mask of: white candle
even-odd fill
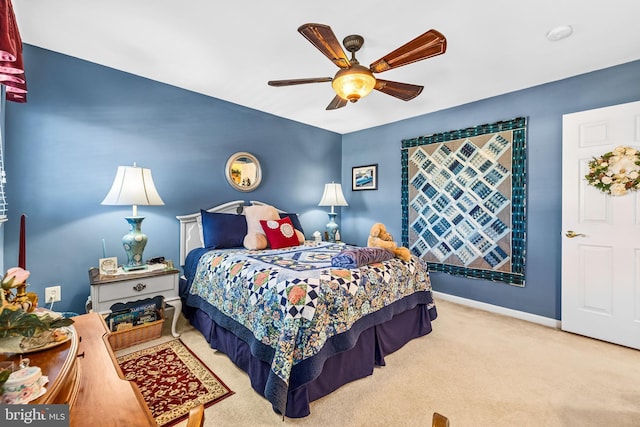
[[[106,248],[105,239],[103,238],[102,240],[102,244],[103,258],[106,258]]]

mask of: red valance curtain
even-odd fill
[[[22,55],[22,43],[17,24],[11,0],[0,0],[0,83],[6,85],[6,100],[11,101],[25,103],[26,99],[27,88]]]

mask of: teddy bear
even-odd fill
[[[371,228],[367,243],[367,247],[378,247],[386,249],[394,254],[394,256],[403,260],[409,261],[411,257],[411,254],[408,248],[404,247],[398,247],[396,243],[393,240],[392,236],[388,233],[383,223],[375,223]]]

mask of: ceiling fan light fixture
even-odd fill
[[[346,100],[354,102],[366,96],[372,91],[376,84],[375,78],[370,70],[358,64],[353,64],[349,69],[342,69],[337,72],[332,82],[332,86],[337,95]]]
[[[331,28],[327,25],[314,23],[308,23],[300,26],[298,31],[335,65],[340,69],[333,78],[329,77],[279,80],[267,82],[272,86],[287,86],[311,83],[332,82],[332,87],[336,94],[327,106],[325,110],[333,110],[345,107],[349,101],[354,103],[363,97],[367,96],[373,89],[404,101],[412,100],[422,92],[423,86],[384,80],[375,78],[374,73],[379,73],[445,53],[447,44],[446,38],[439,31],[432,29],[408,42],[376,61],[370,64],[368,68],[361,66],[355,57],[355,53],[364,45],[364,38],[359,35],[350,35],[344,38],[343,43],[345,49],[351,53],[351,59],[348,58]]]

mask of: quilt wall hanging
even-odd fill
[[[526,118],[520,118],[409,139],[402,141],[402,244],[427,263],[430,270],[523,286],[525,281],[526,207]]]

